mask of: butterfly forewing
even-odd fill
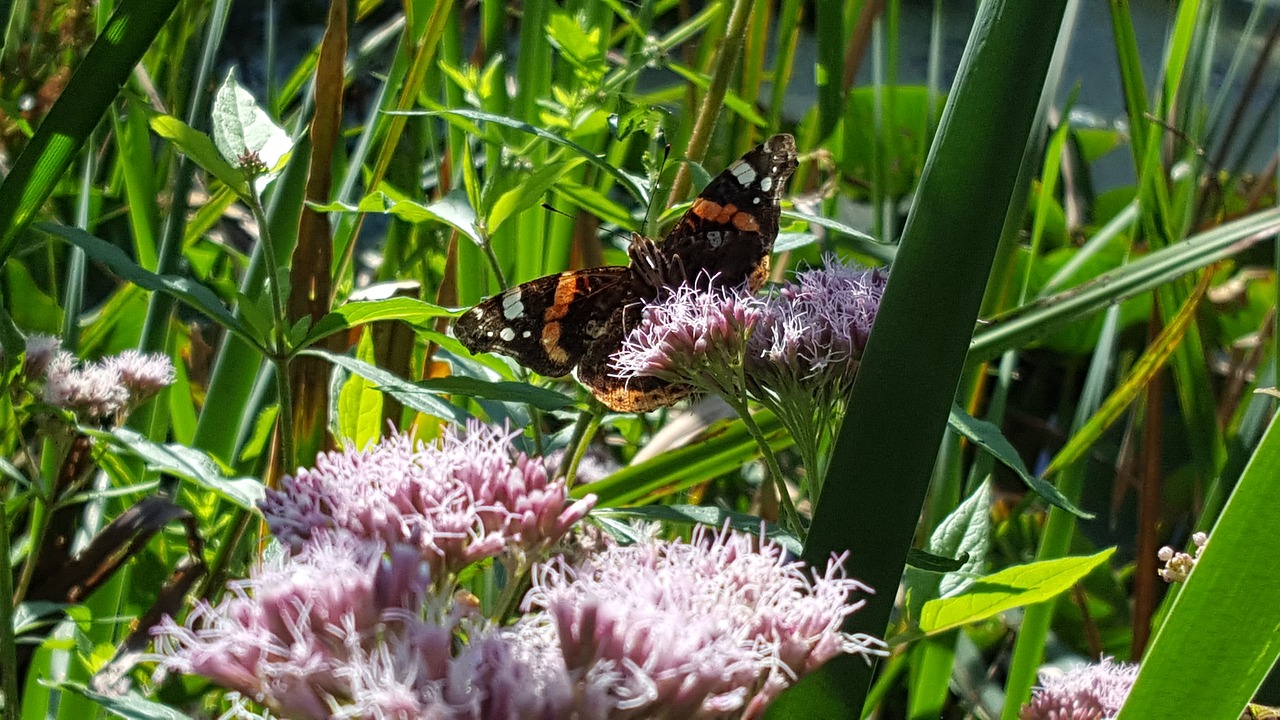
[[[780,210],[779,201],[786,182],[797,166],[795,142],[791,135],[776,135],[759,145],[713,179],[696,198],[690,208],[675,225],[661,245],[662,253],[685,271],[682,280],[695,281],[699,272],[717,275],[716,284],[734,286],[749,280],[752,290],[758,289],[767,277],[768,262],[779,227]]]
[[[616,265],[545,276],[522,284],[486,300],[463,314],[454,323],[454,335],[470,352],[496,352],[508,356],[537,373],[551,377],[566,375],[578,364],[588,346],[603,335],[613,310],[634,300],[629,269]]]

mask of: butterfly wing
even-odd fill
[[[626,336],[639,324],[643,311],[643,302],[638,300],[618,307],[611,316],[601,337],[588,347],[578,367],[576,375],[580,383],[587,387],[598,400],[616,412],[646,412],[673,404],[694,391],[690,386],[675,384],[650,375],[625,379],[617,377],[610,356],[620,349]]]
[[[509,289],[484,301],[457,318],[454,324],[454,335],[471,353],[494,352],[509,356],[522,365],[548,377],[567,375],[593,344],[598,343],[610,325],[611,317],[617,309],[633,302],[634,292],[628,267],[607,266],[545,276]]]
[[[683,268],[683,277],[672,278],[672,284],[695,280],[701,270],[717,276],[716,284],[731,286],[747,282],[754,292],[767,279],[769,259],[778,232],[780,213],[779,200],[787,180],[797,167],[796,146],[792,135],[780,134],[772,137],[749,152],[713,179],[696,198],[690,208],[676,224],[661,245],[661,252],[673,267]]]

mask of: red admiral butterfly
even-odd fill
[[[531,280],[482,302],[459,317],[454,324],[454,334],[470,352],[499,352],[544,376],[562,376],[577,368],[577,377],[603,404],[616,411],[643,412],[672,404],[691,392],[687,386],[673,384],[650,376],[623,380],[613,375],[610,358],[641,319],[644,304],[704,272],[718,285],[734,286],[746,283],[755,292],[767,279],[771,252],[779,229],[779,200],[785,183],[797,166],[794,137],[783,134],[770,137],[712,180],[660,245],[636,233],[629,247],[630,267],[610,266],[564,272]]]

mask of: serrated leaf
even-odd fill
[[[347,356],[316,349],[309,349],[299,353],[322,358],[337,366],[359,375],[375,383],[378,389],[391,395],[407,407],[421,413],[458,423],[463,423],[471,416],[466,411],[440,398],[438,393],[420,387],[372,364]]]
[[[963,592],[974,580],[973,576],[982,571],[990,546],[991,536],[991,483],[988,478],[980,486],[936,527],[927,546],[929,552],[949,557],[959,557],[967,554],[968,558],[956,572],[950,572],[939,582],[938,593],[943,598]]]
[[[180,444],[162,444],[153,442],[134,430],[121,427],[108,432],[89,429],[84,429],[85,433],[110,443],[113,447],[141,460],[148,469],[177,476],[208,490],[246,510],[257,512],[257,503],[264,497],[264,487],[261,481],[255,478],[230,476],[216,460],[199,450]]]
[[[259,107],[254,97],[237,82],[233,67],[214,96],[210,118],[214,144],[225,160],[236,168],[246,155],[254,155],[265,165],[269,174],[279,168],[292,148],[292,143],[287,133],[273,121],[267,113]]]
[[[1065,591],[1094,569],[1106,562],[1114,552],[1114,547],[1087,557],[1070,557],[1032,563],[1012,567],[982,578],[973,583],[965,593],[949,598],[930,600],[922,608],[920,627],[924,633],[933,634],[990,618],[1007,610],[1048,600]]]
[[[1093,515],[1078,508],[1059,492],[1057,488],[1042,478],[1031,473],[1015,449],[994,424],[974,418],[957,405],[953,404],[948,420],[950,427],[986,451],[1017,474],[1028,487],[1050,503],[1080,518],[1091,519]]]
[[[159,115],[150,120],[150,127],[160,136],[170,141],[185,155],[203,169],[215,177],[241,197],[248,197],[249,189],[248,183],[244,175],[224,158],[209,136],[187,125],[177,118],[166,115]]]
[[[735,530],[758,537],[763,526],[766,537],[794,555],[802,553],[802,544],[797,538],[778,525],[763,521],[760,517],[744,513],[731,512],[715,506],[671,505],[648,505],[640,507],[621,509],[604,509],[593,512],[593,516],[612,518],[703,525],[716,530],[723,528],[726,522]]]

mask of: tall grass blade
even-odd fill
[[[33,136],[0,185],[0,267],[7,261],[20,235],[49,196],[100,119],[107,111],[122,85],[153,41],[176,6],[178,0],[123,0],[117,8]]]
[[[816,511],[803,558],[818,566],[834,552],[851,552],[846,568],[878,592],[851,620],[849,629],[880,635],[884,634],[958,382],[998,240],[1067,2],[1029,4],[991,0],[982,4],[904,230],[903,239],[851,397],[849,409],[831,464],[847,471],[829,477]],[[847,717],[859,714],[873,673],[859,660],[829,663],[808,685],[834,695]],[[782,702],[777,717],[809,717],[802,708],[808,695],[799,688]],[[1032,82],[1008,83],[1007,68],[1020,67]],[[920,339],[927,337],[931,352],[920,352]]]

